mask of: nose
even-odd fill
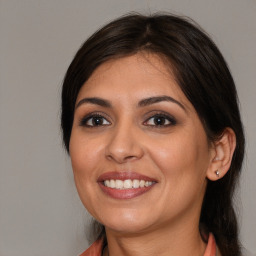
[[[119,125],[113,130],[106,148],[106,156],[108,159],[120,164],[125,163],[129,161],[133,161],[139,159],[143,156],[144,153],[139,131],[134,127],[131,126],[133,125],[122,124],[124,125]]]

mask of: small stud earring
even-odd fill
[[[220,177],[220,173],[219,170],[216,170],[215,173],[217,177]]]

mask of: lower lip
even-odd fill
[[[150,186],[141,188],[125,189],[114,189],[106,186],[101,182],[98,183],[103,192],[109,196],[116,199],[131,199],[141,195],[149,191],[155,184],[154,184]]]

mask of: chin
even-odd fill
[[[146,214],[139,214],[139,215],[131,213],[126,213],[124,214],[112,215],[112,218],[105,218],[101,221],[107,229],[120,233],[125,233],[129,234],[134,233],[140,233],[145,231],[149,229],[152,225],[153,224],[151,219],[145,218],[145,217],[150,215]]]
[[[112,223],[114,224],[105,225],[106,230],[111,230],[117,233],[124,234],[130,234],[141,233],[145,232],[148,228],[147,225],[143,225],[142,223],[136,223],[132,222],[134,223],[126,223],[118,224]]]

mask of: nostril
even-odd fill
[[[136,158],[136,156],[129,156],[125,157],[126,160],[128,160]]]
[[[108,160],[114,161],[119,163],[122,164],[120,163],[125,163],[125,162],[133,160],[138,159],[138,157],[131,155],[127,156],[117,155],[110,154],[106,156]]]
[[[138,140],[135,136],[135,131],[132,131],[131,126],[129,126],[130,130],[125,129],[121,129],[121,127],[113,133],[113,137],[109,138],[110,140],[105,149],[105,155],[108,160],[116,161],[118,163],[122,163],[133,160],[141,158],[143,154],[143,149],[141,143],[140,145],[140,140]],[[127,136],[127,135],[129,131],[129,136]]]

